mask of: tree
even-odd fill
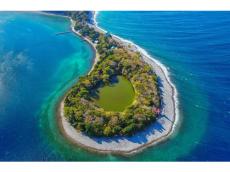
[[[104,129],[103,134],[106,136],[111,136],[112,134],[112,130],[110,126],[106,126]]]

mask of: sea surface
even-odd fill
[[[230,161],[230,47],[230,12],[100,12],[97,17],[98,25],[112,33],[132,41],[146,50],[150,55],[158,60],[167,67],[172,81],[176,86],[178,93],[180,118],[178,125],[172,137],[163,143],[147,149],[141,153],[130,157],[126,157],[110,155],[103,155],[92,153],[72,145],[61,135],[57,127],[56,114],[56,105],[64,94],[78,79],[89,71],[92,65],[93,52],[90,46],[72,33],[57,35],[57,33],[69,30],[70,21],[63,18],[31,13],[0,12],[0,161],[118,161]]]

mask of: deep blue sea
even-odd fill
[[[230,160],[230,85],[230,12],[101,12],[97,18],[100,26],[108,31],[124,38],[130,40],[144,48],[150,55],[154,56],[166,66],[171,74],[172,81],[175,83],[179,94],[179,104],[181,119],[181,124],[175,136],[162,147],[164,155],[161,159],[166,159],[174,157],[178,160],[192,160],[196,161],[221,160]],[[149,155],[149,159],[158,159],[148,154],[146,150],[146,155]]]
[[[230,48],[230,12],[100,12],[97,17],[99,26],[118,36],[132,41],[142,47],[153,57],[159,60],[169,70],[171,79],[177,88],[179,101],[180,121],[176,130],[172,137],[163,143],[148,149],[134,156],[128,157],[109,155],[100,155],[88,152],[72,145],[62,137],[57,127],[57,122],[55,117],[56,105],[62,95],[77,81],[78,77],[87,73],[92,65],[93,53],[90,46],[72,33],[57,36],[56,33],[69,30],[70,23],[67,19],[31,13],[0,12],[0,161],[61,161],[65,160],[78,161],[210,161],[230,161]]]

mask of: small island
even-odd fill
[[[172,132],[175,117],[175,113],[174,88],[170,83],[163,70],[158,66],[152,60],[141,53],[136,46],[123,41],[107,32],[105,32],[96,26],[92,19],[95,14],[91,12],[67,12],[72,24],[72,31],[80,36],[90,44],[95,52],[95,58],[93,66],[88,74],[79,78],[78,82],[67,92],[64,98],[61,102],[59,113],[59,123],[63,134],[74,143],[90,150],[105,153],[132,154],[165,138]],[[162,85],[166,86],[170,93],[165,99],[165,95],[161,89]],[[165,125],[158,132],[154,133],[155,127],[161,123]],[[170,106],[163,105],[166,99]],[[171,115],[162,115],[166,112]],[[145,136],[145,141],[142,140]]]
[[[68,93],[65,99],[65,107],[64,112],[67,119],[76,130],[80,131],[92,136],[104,136],[127,135],[132,135],[137,131],[142,129],[155,120],[157,115],[154,110],[159,108],[160,103],[160,99],[156,75],[148,64],[141,60],[139,53],[129,51],[117,43],[110,35],[97,32],[92,28],[85,23],[87,23],[86,19],[87,13],[80,13],[75,14],[76,19],[75,30],[88,39],[96,44],[96,50],[99,54],[99,59],[93,69],[88,75],[81,77],[77,83]]]

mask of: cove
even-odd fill
[[[70,22],[63,18],[30,13],[0,12],[0,19],[0,134],[0,161],[7,161],[125,161],[173,161],[177,160],[186,161],[229,160],[229,147],[230,143],[229,132],[229,92],[229,55],[230,35],[229,12],[100,12],[97,18],[100,26],[112,33],[135,42],[166,65],[179,92],[181,123],[179,130],[170,140],[131,157],[125,157],[110,155],[100,155],[89,152],[70,144],[59,132],[55,119],[56,106],[60,99],[73,84],[90,70],[93,57],[93,52],[88,44],[72,33],[56,36],[55,33],[65,31],[69,29]]]

